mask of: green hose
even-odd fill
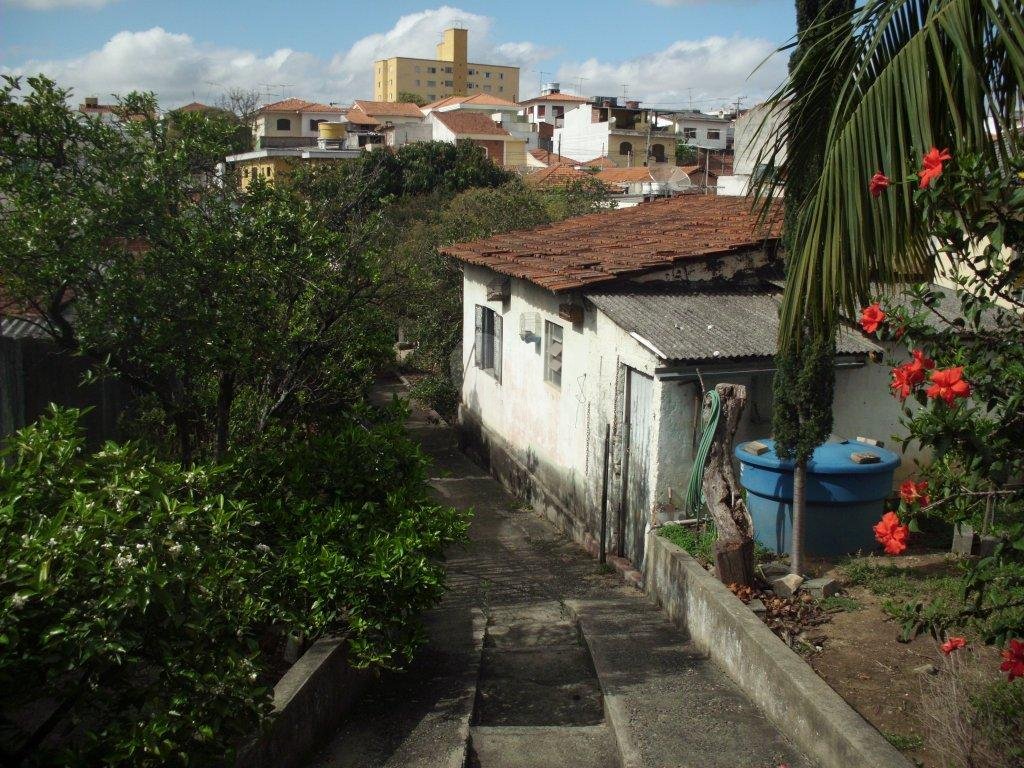
[[[686,510],[690,516],[699,520],[702,516],[704,504],[704,499],[702,491],[702,478],[720,415],[720,399],[718,393],[714,390],[709,390],[705,396],[710,402],[710,411],[706,420],[703,425],[703,432],[693,464],[686,497]]]

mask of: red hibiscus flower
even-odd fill
[[[928,487],[927,481],[916,483],[913,480],[909,479],[903,482],[900,487],[900,495],[902,500],[909,504],[919,504],[926,507],[930,502],[930,496],[925,493]]]
[[[891,180],[885,175],[881,171],[877,171],[870,179],[869,186],[870,194],[877,199],[891,184]]]
[[[892,380],[889,387],[893,390],[894,396],[898,396],[901,401],[905,400],[910,394],[916,381],[913,379],[914,373],[912,369],[912,364],[907,364],[895,367],[892,371]]]
[[[1002,657],[1004,660],[1000,667],[1000,670],[1008,673],[1008,680],[1012,682],[1015,678],[1024,677],[1024,641],[1016,639],[1011,639],[1008,648],[1002,651]]]
[[[958,366],[947,369],[936,370],[931,373],[931,379],[932,385],[926,391],[926,395],[930,398],[943,400],[949,405],[953,405],[956,398],[967,398],[971,392],[971,385],[962,378],[963,366]]]
[[[873,528],[876,539],[883,546],[886,553],[890,555],[900,555],[907,547],[907,540],[909,536],[909,527],[901,523],[897,515],[891,511],[885,513],[881,519]]]
[[[940,646],[941,651],[946,655],[950,655],[954,651],[966,646],[966,638],[959,636],[952,636]]]
[[[911,394],[913,387],[924,382],[927,376],[926,372],[935,366],[934,361],[927,357],[922,350],[916,350],[912,352],[914,359],[900,366],[895,367],[892,372],[892,381],[890,385],[894,395],[904,400]]]
[[[924,189],[928,188],[932,181],[940,176],[943,171],[943,163],[952,159],[948,149],[939,150],[934,147],[922,158],[922,169],[919,173],[919,188]]]
[[[877,302],[863,309],[860,320],[860,324],[865,333],[874,334],[885,320],[886,315]]]

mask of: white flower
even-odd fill
[[[256,545],[256,549],[261,552],[265,553],[270,552],[270,547],[264,543],[260,543]]]
[[[11,608],[15,610],[19,610],[25,605],[27,601],[27,597],[19,593],[15,593],[11,599]]]
[[[177,557],[181,553],[182,549],[182,545],[176,542],[167,548],[169,552],[173,557]]]
[[[144,543],[138,543],[134,546],[136,546],[136,550],[140,552],[144,550],[146,546]]]
[[[119,554],[115,559],[115,565],[122,570],[135,565],[135,559],[131,555]]]

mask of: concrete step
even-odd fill
[[[813,764],[793,747],[722,671],[689,644],[687,637],[672,625],[663,612],[640,600],[606,599],[566,602],[569,609],[577,619],[603,691],[606,722],[618,745],[622,768],[775,768],[781,764],[794,768],[812,768]]]
[[[470,733],[471,742],[467,764],[468,768],[565,768],[572,766],[583,768],[620,768],[615,744],[606,725],[576,726],[511,726],[495,727],[473,726]]]

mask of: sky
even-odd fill
[[[515,2],[458,2],[454,5],[432,5],[401,0],[377,2],[222,0],[0,0],[0,73],[9,74],[46,73],[80,97],[93,94],[108,102],[111,94],[147,89],[156,92],[163,106],[172,107],[196,100],[211,104],[230,87],[258,90],[266,102],[290,96],[345,105],[357,98],[372,98],[372,62],[395,55],[433,57],[443,29],[455,25],[468,28],[470,61],[520,66],[520,98],[535,96],[543,82],[560,81],[563,90],[591,96],[627,96],[651,106],[712,110],[740,100],[747,107],[763,99],[782,81],[786,68],[786,55],[770,55],[796,32],[793,0],[519,0]]]

